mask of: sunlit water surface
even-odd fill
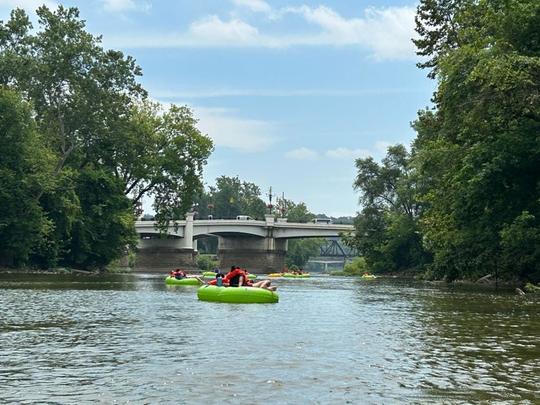
[[[392,279],[366,281],[324,277],[275,281],[279,288],[280,302],[276,304],[222,304],[197,301],[196,287],[165,286],[161,276],[135,275],[99,277],[42,275],[38,276],[1,274],[0,279],[0,403],[226,403],[278,403],[283,404],[326,403],[540,403],[540,298],[531,296],[520,297],[510,293],[430,285]]]

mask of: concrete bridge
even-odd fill
[[[354,230],[353,226],[347,225],[312,223],[288,223],[285,218],[280,218],[276,221],[273,215],[266,215],[265,221],[224,219],[208,220],[194,220],[194,213],[188,213],[185,220],[177,221],[169,226],[166,235],[161,235],[155,227],[155,221],[136,221],[136,229],[140,237],[135,269],[139,271],[166,271],[176,267],[195,268],[195,257],[197,253],[197,238],[212,236],[218,236],[218,257],[222,270],[234,264],[244,267],[255,273],[265,273],[279,271],[283,268],[288,239],[318,237],[335,237],[344,232],[350,232]]]

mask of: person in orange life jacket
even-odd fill
[[[231,287],[238,287],[243,286],[261,288],[267,289],[275,292],[277,288],[275,286],[271,286],[271,280],[263,280],[255,283],[248,279],[248,275],[245,270],[241,269],[237,266],[233,266],[235,268],[231,268],[231,270],[225,277],[224,281],[227,281]]]

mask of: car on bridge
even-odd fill
[[[253,220],[253,218],[247,215],[239,215],[235,218],[238,220]]]
[[[318,224],[331,224],[332,222],[333,221],[329,218],[315,218],[314,220],[313,218],[313,223]]]

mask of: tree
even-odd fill
[[[180,218],[186,213],[191,206],[196,195],[203,187],[201,179],[203,167],[213,148],[212,140],[201,133],[196,126],[197,121],[188,107],[182,107],[172,106],[163,116],[158,132],[159,139],[157,151],[152,161],[154,165],[151,176],[147,178],[141,178],[141,187],[154,196],[154,207],[156,211],[156,220],[165,224],[169,221]]]
[[[281,198],[277,197],[275,208],[277,212],[282,216],[286,217],[289,223],[290,222],[306,223],[312,221],[316,217],[315,214],[311,213],[304,202],[296,203],[283,197]]]
[[[317,256],[319,255],[320,249],[324,242],[324,238],[308,238],[304,239],[293,239],[288,241],[288,247],[285,259],[286,265],[289,267],[296,266],[300,268],[304,267],[310,257]]]
[[[452,27],[452,36],[457,39],[454,46],[445,48],[444,53],[428,47],[423,48],[427,55],[437,58],[435,74],[439,83],[434,99],[436,104],[432,111],[421,112],[414,126],[418,134],[414,144],[414,165],[424,185],[419,197],[428,208],[421,221],[425,244],[434,255],[433,275],[451,280],[462,277],[476,277],[489,272],[494,274],[502,266],[506,266],[504,273],[507,278],[527,278],[538,273],[538,267],[530,260],[512,264],[508,257],[518,257],[520,249],[510,243],[510,234],[523,241],[523,257],[536,257],[530,248],[539,227],[539,206],[540,124],[540,3],[532,0],[460,2],[454,12],[460,21]],[[444,13],[442,2],[422,1],[421,5],[428,14]],[[433,26],[439,37],[447,35],[443,26]],[[430,34],[419,31],[424,41],[431,41]],[[419,14],[421,23],[428,23],[427,16]]]
[[[52,225],[39,203],[38,196],[43,192],[53,187],[51,176],[53,165],[53,156],[43,145],[34,121],[31,116],[31,108],[16,94],[0,87],[0,157],[0,199],[1,203],[0,218],[0,263],[12,266],[19,266],[27,263],[32,252],[42,243],[46,240],[52,229]]]
[[[429,57],[431,58],[416,65],[421,68],[429,68],[432,70],[428,73],[428,77],[435,78],[439,70],[439,60],[460,45],[460,41],[458,28],[467,17],[472,18],[475,16],[463,12],[466,5],[473,3],[473,0],[422,0],[417,8],[417,13],[415,17],[416,30],[420,37],[412,40],[418,49],[417,54],[423,57]]]
[[[242,181],[237,177],[232,177],[222,176],[217,178],[215,187],[210,187],[208,193],[201,193],[196,199],[197,210],[201,218],[211,214],[216,218],[232,219],[239,215],[247,215],[257,219],[263,219],[266,211],[266,206],[263,200],[260,198],[261,192],[259,187],[253,183]]]
[[[386,156],[379,165],[372,157],[356,160],[358,172],[354,187],[360,191],[360,202],[363,208],[355,220],[355,235],[345,239],[346,243],[358,249],[363,256],[369,269],[375,272],[392,272],[416,269],[420,271],[429,260],[429,256],[423,248],[418,222],[422,211],[422,206],[415,197],[419,183],[413,172],[410,155],[402,145],[397,145],[389,148]]]
[[[181,218],[191,205],[194,196],[201,187],[202,168],[212,150],[212,141],[197,129],[197,122],[189,108],[173,106],[163,113],[161,106],[146,101],[146,92],[136,80],[142,73],[133,58],[118,51],[102,49],[101,38],[88,33],[77,9],[60,6],[54,11],[42,5],[37,11],[39,28],[34,29],[26,13],[19,9],[12,10],[10,21],[0,23],[0,84],[15,90],[33,106],[32,114],[45,149],[52,151],[49,155],[54,162],[54,170],[48,174],[52,187],[38,187],[37,201],[48,219],[48,236],[32,250],[32,260],[41,266],[54,266],[58,261],[87,267],[100,266],[124,251],[132,235],[124,226],[134,225],[125,217],[124,204],[128,195],[131,200],[131,211],[135,211],[143,195],[153,195],[159,226],[165,226],[168,221]],[[95,204],[108,207],[111,215],[106,216],[108,223],[87,217],[94,215]],[[79,194],[97,190],[96,182],[101,182],[109,194],[90,196]],[[96,234],[90,235],[96,229],[109,234],[101,234],[98,239],[108,241],[100,249]],[[91,242],[101,257],[91,257],[86,246]],[[80,249],[78,257],[73,250]]]
[[[286,265],[289,267],[295,266],[301,268],[305,266],[310,257],[318,256],[322,245],[324,244],[325,240],[321,238],[307,238],[303,239],[292,239],[288,241],[288,247],[286,257]],[[309,211],[305,203],[294,203],[293,201],[282,198],[277,200],[277,205],[278,211],[285,214],[288,222],[306,223],[314,219],[315,215]]]
[[[110,262],[121,257],[136,246],[137,238],[134,228],[134,219],[130,200],[122,193],[124,185],[110,174],[100,169],[96,170],[87,169],[79,174],[77,181],[76,192],[80,197],[81,212],[74,222],[71,232],[71,236],[66,247],[66,253],[63,257],[62,264],[78,268],[89,269],[102,269]]]
[[[2,84],[7,85],[25,94],[33,104],[39,129],[46,137],[47,142],[57,154],[55,173],[59,173],[67,163],[79,168],[100,157],[99,145],[102,139],[109,136],[112,127],[111,123],[126,116],[134,100],[144,96],[145,92],[135,80],[142,73],[132,57],[126,57],[119,51],[105,51],[100,45],[101,37],[95,37],[85,31],[85,22],[79,19],[79,11],[75,8],[66,8],[60,5],[54,12],[45,6],[39,7],[36,12],[41,30],[33,32],[32,25],[22,9],[12,11],[10,21],[0,25],[0,68]]]

